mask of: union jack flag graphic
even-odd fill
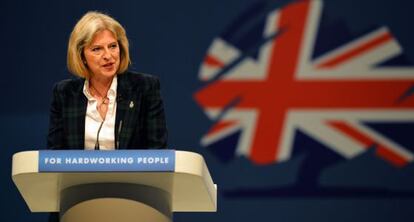
[[[381,27],[327,51],[315,57],[315,44],[317,40],[323,5],[321,0],[306,0],[292,3],[282,8],[270,10],[264,19],[264,25],[254,55],[246,54],[246,50],[238,48],[223,35],[214,39],[202,64],[199,73],[199,78],[208,84],[194,94],[194,98],[214,124],[201,140],[202,146],[211,146],[235,133],[241,131],[234,152],[234,156],[245,156],[256,164],[270,164],[291,159],[296,130],[300,130],[312,138],[346,159],[351,159],[375,147],[375,155],[396,167],[403,167],[413,160],[414,156],[410,148],[398,143],[385,135],[368,126],[363,122],[414,122],[414,98],[411,94],[414,77],[413,67],[384,65],[388,61],[402,54],[402,48],[387,27]]]

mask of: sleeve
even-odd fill
[[[47,148],[50,149],[59,149],[63,147],[63,130],[62,113],[62,109],[61,102],[58,90],[58,84],[56,84],[53,89],[53,95],[51,104],[50,108],[49,121],[49,128],[47,140]]]
[[[163,101],[162,100],[160,90],[160,82],[158,78],[153,78],[151,82],[151,86],[145,97],[146,103],[146,115],[144,118],[145,124],[147,128],[146,132],[147,148],[166,148],[167,146],[168,133],[166,125],[166,121],[165,117]]]

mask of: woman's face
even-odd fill
[[[106,79],[111,78],[117,73],[119,67],[120,61],[120,51],[117,39],[116,39],[111,31],[107,30],[103,30],[96,33],[90,45],[85,47],[83,51],[87,66],[92,73],[92,78],[102,78]]]

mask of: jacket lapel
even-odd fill
[[[124,149],[129,147],[131,139],[134,133],[138,129],[136,128],[138,119],[142,94],[140,90],[136,86],[132,85],[134,81],[129,81],[128,74],[126,73],[118,76],[117,99],[117,103],[116,120],[115,127],[116,149]]]
[[[72,89],[68,98],[64,115],[66,120],[67,128],[67,144],[69,148],[76,149],[83,149],[84,147],[85,118],[87,106],[87,100],[83,92],[84,79],[79,79],[77,83]]]

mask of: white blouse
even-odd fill
[[[84,144],[86,150],[93,150],[97,142],[97,135],[100,125],[104,121],[101,129],[99,135],[99,146],[100,150],[111,150],[115,149],[115,129],[116,107],[117,77],[116,74],[108,91],[107,96],[109,99],[108,109],[106,115],[105,120],[101,117],[97,109],[98,101],[90,94],[89,89],[89,81],[85,80],[83,91],[88,100],[87,108],[85,120],[85,139]]]

